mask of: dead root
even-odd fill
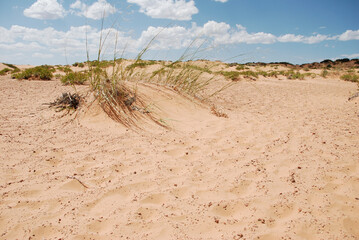
[[[79,106],[81,98],[77,93],[71,94],[73,93],[62,93],[62,96],[56,99],[55,101],[48,104],[50,107],[54,107],[58,110],[61,111],[65,109],[77,109]]]

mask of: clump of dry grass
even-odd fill
[[[88,80],[91,91],[104,111],[113,119],[128,127],[134,126],[137,127],[138,120],[143,119],[150,119],[159,125],[167,128],[167,125],[157,118],[153,112],[149,111],[145,99],[138,91],[138,82],[144,77],[146,66],[158,64],[163,66],[151,74],[146,81],[170,87],[180,93],[195,97],[213,80],[215,76],[209,68],[197,66],[188,61],[184,62],[185,59],[193,59],[196,53],[200,51],[201,46],[191,53],[189,50],[193,48],[195,41],[191,44],[177,61],[168,63],[164,62],[148,61],[142,60],[142,56],[148,51],[152,43],[158,35],[154,36],[144,48],[138,54],[134,61],[130,64],[121,57],[116,57],[118,36],[116,36],[114,44],[114,54],[112,60],[102,60],[105,42],[110,33],[103,30],[104,18],[102,18],[101,32],[96,60],[90,61],[88,45],[86,40],[88,76]],[[74,85],[76,79],[73,75],[63,80],[67,83]],[[223,90],[224,87],[218,90],[208,96],[211,96]],[[201,76],[205,74],[209,74],[204,78]]]
[[[91,90],[106,114],[114,120],[128,127],[139,127],[137,124],[138,120],[143,119],[149,119],[161,126],[165,127],[148,109],[143,97],[138,94],[135,76],[137,76],[136,67],[141,67],[152,63],[147,63],[141,60],[142,55],[147,51],[152,41],[138,54],[133,64],[129,66],[122,58],[117,58],[116,54],[117,38],[114,44],[114,55],[113,60],[109,60],[101,61],[104,45],[109,33],[104,33],[103,30],[103,19],[97,57],[96,61],[90,61],[88,48],[87,51],[87,63],[89,75],[89,81]]]
[[[65,109],[71,110],[69,109],[74,109],[74,110],[78,108],[80,103],[81,98],[77,93],[71,94],[73,93],[63,93],[61,97],[57,98],[54,102],[50,103],[50,107],[54,107],[60,111],[61,111]]]

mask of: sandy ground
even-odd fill
[[[5,76],[0,79],[0,239],[359,239],[359,97],[349,102],[348,97],[357,90],[355,84],[332,79],[292,80],[262,80],[255,82],[240,82],[211,100],[230,117],[220,118],[211,114],[208,107],[198,106],[173,93],[152,91],[153,100],[165,114],[163,121],[172,126],[174,130],[167,130],[154,125],[141,131],[130,130],[113,122],[95,108],[91,111],[81,112],[74,121],[75,114],[65,116],[42,104],[51,102],[63,92],[73,91],[71,87],[61,86],[60,81],[17,81]]]

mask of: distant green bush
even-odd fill
[[[90,67],[94,67],[105,68],[112,66],[113,66],[114,63],[110,61],[104,60],[100,61],[96,60],[92,61],[89,61],[88,63]]]
[[[4,63],[2,63],[12,69],[12,73],[15,73],[20,72],[20,69],[16,66],[12,64]]]
[[[240,74],[240,72],[234,71],[221,71],[218,73],[229,79],[233,80],[237,80]]]
[[[244,76],[258,78],[259,74],[260,73],[252,71],[248,70],[250,71],[243,71],[239,73],[239,74]],[[264,74],[264,72],[261,73]]]
[[[83,68],[85,66],[84,63],[80,63],[76,62],[73,64],[71,65],[75,67],[79,67]]]
[[[88,79],[89,75],[85,73],[79,72],[69,72],[61,78],[61,82],[65,85],[71,85],[76,84],[80,85],[84,84],[84,82]]]
[[[43,66],[38,66],[33,68],[29,68],[17,73],[15,73],[11,76],[14,78],[19,79],[25,79],[44,80],[51,80],[52,76],[53,78],[53,73],[55,70],[53,67],[45,65],[41,65]]]
[[[321,76],[324,78],[326,78],[329,73],[325,68],[321,73]]]
[[[359,78],[359,75],[357,75],[354,73],[349,73],[342,75],[340,78],[343,80],[353,82],[358,82]]]
[[[0,73],[1,76],[8,74],[7,73],[12,71],[12,70],[8,68],[5,68],[1,70]]]
[[[211,74],[212,72],[210,69],[201,67],[196,65],[186,65],[185,68],[199,71],[200,72],[205,72]]]
[[[129,66],[126,67],[127,70],[130,70],[138,67],[140,68],[144,68],[149,65],[153,65],[157,63],[156,62],[152,60],[150,61],[139,61],[129,65]]]
[[[57,68],[58,70],[66,73],[73,72],[71,68],[68,66],[58,66]]]
[[[236,70],[241,71],[241,70],[245,70],[245,65],[241,64],[240,64],[236,66]]]

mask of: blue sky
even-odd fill
[[[196,57],[231,62],[264,62],[285,61],[299,64],[327,59],[347,58],[359,58],[359,1],[355,0],[14,0],[10,1],[0,0],[0,62],[19,64],[69,64],[86,60],[86,41],[91,59],[95,59],[101,34],[101,19],[105,12],[103,36],[107,36],[102,57],[104,59],[112,59],[115,52],[117,57],[132,58],[156,36],[144,58],[153,59],[175,60],[192,44],[196,47],[201,46],[205,51],[197,52]]]

